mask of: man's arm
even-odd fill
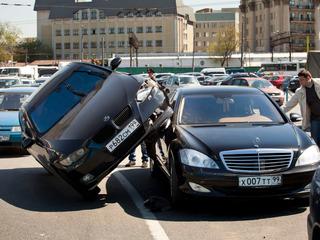
[[[280,108],[285,112],[288,112],[289,111],[296,106],[299,102],[298,98],[299,100],[299,98],[297,93],[293,95],[289,101],[285,103],[285,105]]]

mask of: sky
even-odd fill
[[[0,23],[9,23],[19,29],[21,33],[22,37],[36,37],[36,13],[33,9],[35,0],[0,0]],[[185,4],[190,6],[196,10],[203,8],[209,7],[214,9],[218,9],[228,7],[238,7],[240,0],[182,0]],[[19,4],[32,5],[30,6],[9,6],[1,5],[2,3],[15,4]]]

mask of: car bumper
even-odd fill
[[[182,167],[182,175],[185,182],[179,187],[183,192],[189,194],[215,197],[254,198],[260,198],[271,197],[275,198],[298,197],[305,197],[309,196],[311,180],[316,169],[319,164],[302,167],[298,167],[284,172],[269,174],[258,175],[256,174],[243,174],[227,172],[219,172],[215,170],[196,168],[185,166]],[[282,176],[282,184],[278,186],[258,187],[239,187],[239,177],[254,176],[278,176]],[[190,186],[190,182],[197,184],[209,190],[211,192],[204,192],[194,191]]]
[[[0,135],[4,136],[8,136],[9,138],[8,140],[4,141],[0,141],[0,149],[21,149],[21,146],[22,136],[20,132],[16,133],[8,132],[1,132]]]

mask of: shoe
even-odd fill
[[[127,167],[131,167],[136,165],[136,162],[134,161],[130,161],[124,166]]]
[[[142,164],[141,168],[142,167],[143,168],[147,168],[148,167],[148,163],[145,161],[143,161]]]

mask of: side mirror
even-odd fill
[[[175,81],[174,84],[178,86],[179,86],[179,82],[177,81]]]
[[[169,94],[170,92],[171,91],[167,88],[165,88],[165,93]]]
[[[297,122],[302,121],[302,116],[300,114],[296,113],[290,113],[290,120],[293,122]]]
[[[111,65],[111,69],[114,70],[121,64],[122,60],[120,57],[117,57],[113,59],[110,64]]]

